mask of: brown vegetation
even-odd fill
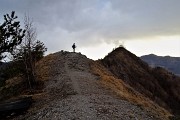
[[[93,64],[91,66],[93,73],[100,77],[101,82],[105,87],[110,89],[116,93],[116,94],[122,98],[127,100],[142,107],[144,107],[149,110],[153,113],[159,116],[163,116],[168,119],[171,114],[166,110],[155,103],[149,99],[145,97],[140,93],[136,91],[122,80],[123,79],[119,79],[114,75],[106,68],[102,65],[101,61],[95,61],[97,62],[93,62]]]
[[[119,47],[105,57],[102,61],[103,65],[114,75],[118,78],[123,80],[124,82],[128,84],[137,91],[144,95],[156,103],[172,112],[172,113],[176,114],[180,114],[180,109],[179,111],[180,105],[180,78],[176,76],[162,68],[151,68],[144,62],[139,58],[122,47]]]

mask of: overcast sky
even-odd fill
[[[109,52],[114,48],[122,44],[129,50],[138,56],[152,53],[164,56],[164,55],[179,56],[180,58],[180,0],[0,0],[0,23],[2,23],[2,19],[4,14],[9,13],[14,10],[18,16],[20,21],[23,23],[23,18],[26,12],[33,19],[37,32],[39,40],[43,41],[48,48],[48,53],[55,52],[62,50],[72,51],[71,47],[74,42],[78,46],[77,51],[82,53],[93,59],[101,58]]]

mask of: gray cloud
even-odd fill
[[[124,40],[132,38],[138,38],[150,36],[163,35],[175,35],[180,33],[180,0],[151,0],[147,1],[143,0],[135,0],[137,1],[129,0],[50,0],[1,0],[0,9],[0,15],[2,16],[3,14],[10,13],[10,11],[15,10],[17,14],[22,20],[25,13],[28,13],[34,20],[38,33],[38,38],[44,41],[50,51],[55,51],[63,49],[67,49],[73,42],[77,42],[81,46],[91,46],[99,44],[103,42],[112,43],[110,42],[118,43],[117,40]]]

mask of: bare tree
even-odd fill
[[[36,61],[43,57],[44,52],[47,50],[43,43],[38,40],[37,39],[37,35],[36,30],[33,25],[33,21],[26,15],[24,20],[25,28],[26,31],[24,39],[21,45],[18,46],[16,50],[13,51],[13,56],[16,61],[20,61],[23,62],[23,71],[28,82],[30,89],[33,89],[35,85],[36,81],[35,66]]]
[[[26,31],[24,44],[25,48],[23,48],[27,51],[25,52],[26,56],[25,54],[23,61],[26,68],[26,76],[28,80],[30,88],[31,89],[32,89],[35,83],[35,61],[33,61],[32,54],[32,48],[36,39],[36,31],[33,27],[33,26],[32,22],[33,23],[28,16],[25,16],[25,22],[24,20],[25,24],[24,22],[25,26],[25,29]]]

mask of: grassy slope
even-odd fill
[[[168,111],[156,104],[152,101],[146,97],[143,96],[143,95],[136,91],[122,80],[117,78],[117,77],[112,74],[109,70],[104,67],[100,61],[95,61],[91,66],[93,73],[99,76],[102,84],[106,87],[110,89],[116,93],[116,94],[122,98],[131,102],[138,105],[146,108],[156,115],[158,116],[158,115],[166,119],[168,119],[169,115],[170,117],[171,115]]]
[[[168,72],[164,69],[160,68],[151,68],[144,62],[139,58],[125,49],[121,47],[116,49],[105,57],[102,61],[103,65],[113,74],[118,78],[123,80],[126,84],[128,84],[137,91],[147,97],[161,106],[167,109],[175,114],[179,114],[180,112],[179,110],[180,106],[180,78]]]

